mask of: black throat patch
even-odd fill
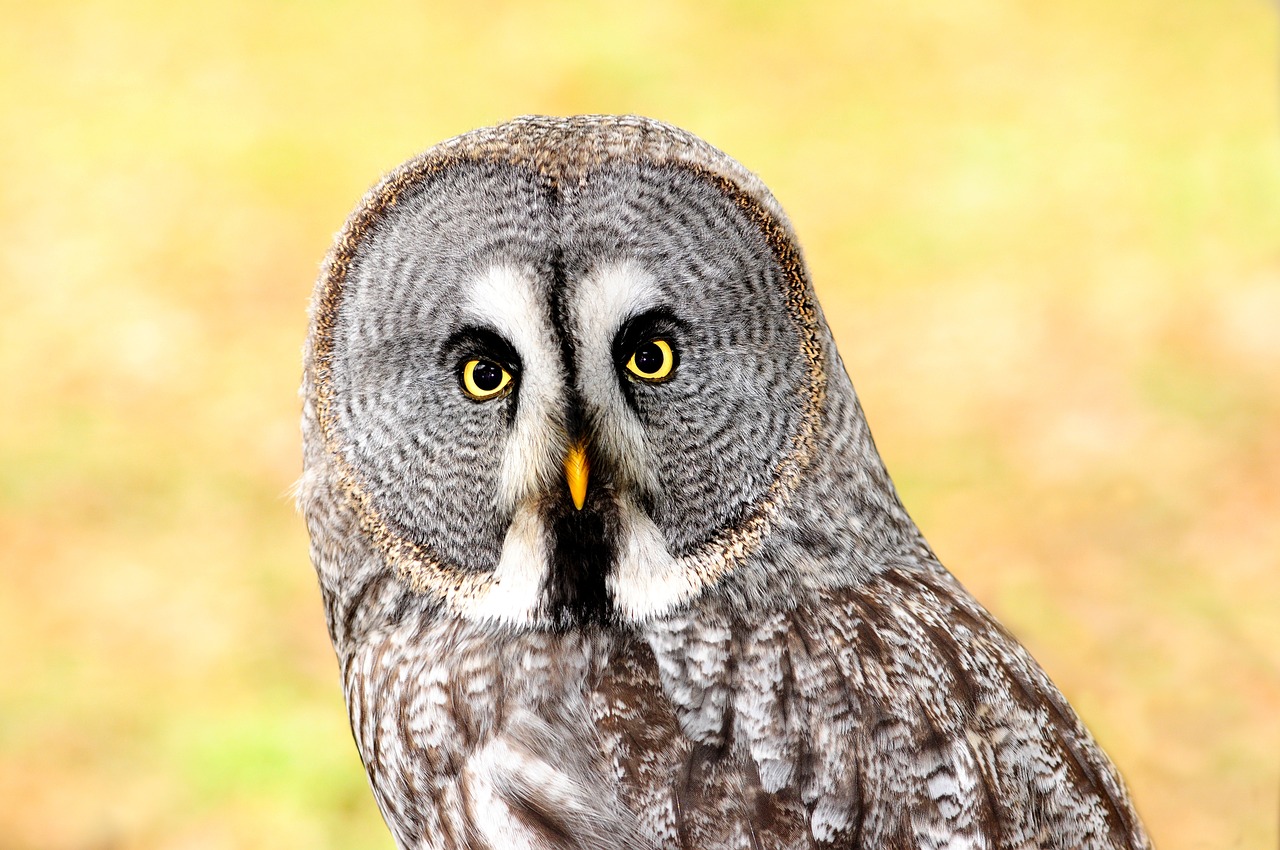
[[[606,584],[614,559],[614,552],[608,540],[604,518],[597,510],[566,511],[554,521],[554,545],[545,590],[549,614],[556,629],[567,630],[606,625],[614,621],[614,608]]]

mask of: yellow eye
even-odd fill
[[[662,339],[656,339],[644,343],[637,348],[626,364],[626,368],[634,377],[647,382],[662,382],[670,377],[675,365],[675,355],[669,343]]]
[[[476,400],[487,400],[506,394],[510,389],[512,377],[508,371],[494,361],[483,359],[472,359],[465,364],[462,373],[462,386],[467,395]]]

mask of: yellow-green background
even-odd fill
[[[758,171],[791,213],[878,441],[907,503],[947,565],[1022,638],[1060,684],[1120,766],[1160,847],[1275,849],[1280,795],[1280,68],[1274,5],[1260,0],[870,0],[846,2],[400,2],[2,2],[0,24],[0,849],[238,848],[390,848],[351,744],[302,530],[288,492],[299,471],[297,387],[308,291],[330,237],[363,190],[383,171],[439,139],[524,112],[638,111],[688,127]]]

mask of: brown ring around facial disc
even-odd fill
[[[676,564],[690,577],[692,595],[730,572],[755,550],[811,460],[826,383],[824,355],[815,302],[801,256],[783,214],[761,183],[735,161],[690,134],[655,121],[629,116],[581,116],[569,119],[528,117],[454,138],[401,165],[366,195],[339,233],[322,269],[314,318],[315,340],[309,364],[319,427],[342,488],[365,533],[385,558],[416,591],[432,594],[457,611],[484,594],[494,582],[491,574],[466,571],[442,562],[425,548],[390,531],[345,455],[336,421],[332,377],[334,330],[348,272],[366,234],[397,201],[415,185],[462,163],[499,162],[533,168],[556,186],[585,182],[596,167],[609,162],[640,162],[681,167],[713,185],[761,231],[785,276],[787,309],[800,332],[801,347],[807,366],[803,415],[788,452],[778,461],[773,481],[741,522],[723,529]]]

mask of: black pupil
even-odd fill
[[[635,351],[634,359],[637,370],[647,375],[658,372],[663,365],[664,355],[662,349],[654,342],[649,342],[642,345]]]
[[[478,361],[472,372],[472,379],[475,386],[483,392],[491,392],[497,389],[501,385],[503,373],[502,368],[493,361]]]

